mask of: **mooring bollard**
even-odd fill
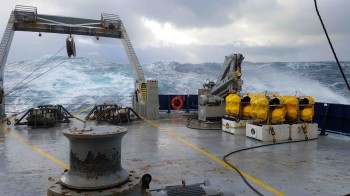
[[[53,178],[49,177],[49,186],[47,195],[83,195],[87,193],[90,195],[101,195],[105,196],[110,195],[128,195],[132,196],[141,195],[147,195],[147,191],[150,180],[143,183],[141,181],[147,174],[142,178],[133,171],[129,172],[121,167],[121,143],[123,136],[127,133],[127,129],[123,127],[111,126],[94,126],[96,127],[84,128],[72,128],[63,131],[63,134],[69,139],[70,169],[65,171],[61,176]]]
[[[61,176],[61,183],[65,186],[71,188],[88,190],[86,189],[99,189],[112,187],[125,182],[128,178],[129,174],[121,165],[121,145],[122,137],[127,133],[127,129],[123,127],[99,126],[96,128],[81,129],[75,128],[66,130],[62,133],[68,138],[70,147],[70,169]]]

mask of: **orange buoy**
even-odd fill
[[[184,103],[183,99],[182,99],[179,97],[174,97],[171,101],[171,105],[174,110],[178,110],[182,108]]]

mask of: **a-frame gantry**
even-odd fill
[[[4,70],[7,58],[15,31],[44,32],[49,33],[72,34],[76,35],[95,36],[121,39],[129,60],[131,66],[133,70],[133,75],[135,86],[133,94],[133,108],[138,114],[149,119],[159,119],[158,88],[158,81],[155,80],[147,81],[145,79],[143,70],[139,62],[134,49],[122,21],[117,15],[109,14],[101,14],[100,20],[94,19],[77,18],[62,16],[46,15],[38,14],[36,7],[17,5],[11,14],[0,45],[0,64],[1,68],[0,83],[0,118],[5,118],[4,92],[3,88],[4,80]]]

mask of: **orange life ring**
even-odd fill
[[[174,110],[178,110],[182,108],[184,103],[183,99],[182,99],[179,97],[174,97],[171,101],[171,105]]]

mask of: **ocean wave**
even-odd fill
[[[28,81],[60,63],[62,64],[7,96],[5,100],[8,112],[17,112],[41,104],[62,104],[73,110],[77,110],[88,105],[104,103],[115,103],[130,106],[134,83],[131,67],[127,64],[118,64],[111,62],[103,62],[82,57],[67,60],[64,56],[56,56],[46,63],[36,72],[23,83]],[[349,104],[349,96],[335,63],[330,62],[284,63],[267,63],[246,62],[242,64],[243,92],[258,93],[266,91],[283,94],[291,94],[296,91],[300,91],[304,94],[314,96],[316,101]],[[159,94],[195,94],[207,79],[215,81],[218,77],[222,66],[220,63],[184,64],[173,62],[158,62],[154,63],[142,64],[146,79],[159,79]],[[45,56],[39,59],[12,63],[5,66],[5,93],[10,90],[30,73],[50,58]],[[345,63],[345,71],[350,78],[350,68],[349,63]]]

